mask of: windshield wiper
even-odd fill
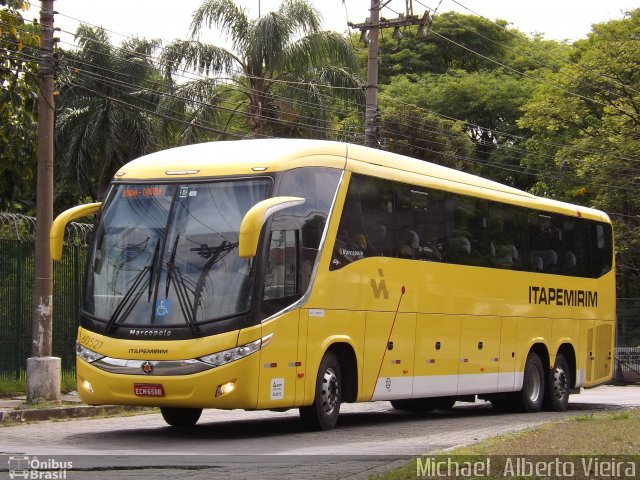
[[[149,269],[150,270],[148,290],[148,302],[150,302],[153,291],[153,282],[155,267],[159,250],[160,241],[158,238],[155,248],[154,253]]]
[[[167,264],[167,273],[165,287],[165,298],[169,297],[168,296],[169,290],[172,277],[172,273],[174,268],[176,252],[177,252],[177,247],[180,236],[181,235],[177,234],[172,249],[171,253],[170,258]]]
[[[142,295],[144,288],[138,288],[144,279],[147,272],[150,272],[150,276],[146,280],[149,284],[149,290],[151,290],[151,278],[159,249],[159,238],[154,249],[154,254],[149,264],[145,265],[135,277],[132,284],[126,291],[122,298],[112,313],[105,327],[105,332],[108,333],[113,330],[117,323],[122,323],[130,314]],[[129,301],[135,294],[135,298],[131,302]],[[122,313],[124,309],[124,315]]]
[[[200,302],[203,289],[210,270],[217,263],[225,257],[230,252],[238,247],[238,243],[232,243],[226,240],[224,240],[218,247],[210,247],[206,244],[200,245],[199,247],[193,248],[191,250],[208,259],[201,271],[194,290],[194,297],[192,307],[193,317],[195,318]]]
[[[195,320],[194,313],[189,307],[188,294],[188,290],[186,286],[182,275],[175,265],[175,261],[178,243],[180,236],[178,233],[174,242],[169,260],[167,264],[167,270],[165,288],[165,298],[167,298],[172,280],[174,281],[176,294],[181,312],[193,335],[196,335],[198,329]],[[174,270],[178,281],[173,280],[173,276]]]

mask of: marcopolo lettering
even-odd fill
[[[536,286],[529,286],[529,304],[554,305],[560,306],[589,307],[598,307],[598,292],[589,290],[570,289]]]
[[[172,331],[167,329],[162,330],[154,329],[143,330],[137,329],[129,329],[129,336],[144,337],[168,337],[172,335]]]

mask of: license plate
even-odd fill
[[[135,395],[139,396],[154,397],[164,397],[164,389],[162,384],[134,384],[134,391]]]

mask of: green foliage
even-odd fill
[[[572,63],[546,76],[546,84],[538,87],[530,102],[523,107],[524,114],[518,123],[533,132],[535,140],[547,142],[543,144],[530,142],[530,153],[525,161],[543,173],[543,179],[536,186],[536,190],[550,190],[559,198],[579,203],[586,203],[609,212],[613,218],[617,242],[619,284],[621,296],[640,295],[639,272],[636,260],[640,254],[640,194],[638,187],[640,176],[640,83],[640,10],[634,10],[623,19],[597,25],[587,39],[576,43],[571,54]]]
[[[352,73],[357,64],[354,52],[349,42],[336,33],[320,31],[320,14],[305,0],[284,0],[277,11],[271,12],[257,19],[249,19],[245,10],[239,7],[231,0],[205,0],[193,15],[191,40],[173,42],[164,49],[161,62],[168,79],[181,70],[193,70],[208,77],[188,85],[172,85],[180,98],[168,100],[171,109],[181,112],[186,127],[178,135],[180,143],[203,137],[197,126],[203,115],[208,115],[207,121],[214,125],[220,138],[224,138],[235,118],[242,117],[246,126],[256,135],[327,137],[330,119],[328,108],[337,100],[361,100],[360,80]],[[216,27],[229,36],[232,50],[200,42],[198,37],[202,29]],[[229,101],[238,98],[237,93],[241,94],[242,104]],[[208,114],[198,106],[207,104]]]
[[[32,25],[25,23],[20,12],[29,6],[24,1],[2,1],[0,12],[0,210],[19,210],[28,211],[33,205],[35,199],[32,184],[36,161],[37,101],[37,80],[35,76],[37,69],[34,61],[39,42],[37,29]]]
[[[387,102],[391,99],[403,104],[411,104],[430,112],[463,121],[464,129],[474,145],[474,150],[466,161],[466,168],[486,177],[523,189],[531,189],[536,179],[530,175],[524,157],[525,151],[521,136],[528,134],[517,122],[521,115],[521,109],[531,98],[537,85],[536,78],[559,69],[569,56],[569,47],[563,43],[545,40],[538,36],[532,38],[515,29],[509,29],[504,21],[493,22],[477,16],[449,12],[437,15],[425,41],[416,38],[417,27],[407,27],[399,43],[385,35],[380,42],[381,95]],[[419,142],[435,133],[427,131],[414,130],[413,140]],[[366,49],[360,49],[359,56],[362,66],[366,61]],[[451,157],[455,164],[461,158]]]
[[[133,38],[125,41],[118,47],[112,47],[105,29],[81,25],[75,35],[80,49],[66,53],[65,67],[58,98],[59,113],[56,119],[56,158],[62,168],[59,180],[64,184],[71,183],[77,194],[97,198],[103,193],[117,169],[125,163],[157,148],[153,119],[158,102],[157,96],[145,88],[155,71],[149,56],[159,45],[158,41]],[[62,198],[56,203],[63,204],[73,200]]]
[[[380,117],[380,127],[387,144],[382,147],[393,152],[424,160],[459,170],[474,172],[478,171],[477,164],[473,163],[474,144],[465,132],[464,125],[460,122],[450,121],[436,115],[414,110],[414,106],[406,105],[391,105],[382,106]],[[414,135],[416,131],[429,132],[429,134],[418,138]]]
[[[472,170],[484,176],[522,188],[529,187],[529,181],[526,175],[515,174],[520,163],[520,153],[514,144],[514,139],[510,135],[520,133],[516,122],[519,116],[519,110],[528,100],[534,88],[531,80],[507,74],[500,71],[466,72],[459,69],[442,74],[427,74],[420,76],[400,76],[392,78],[390,84],[382,89],[381,97],[388,101],[403,101],[428,111],[464,121],[464,130],[475,146],[474,151],[467,155],[466,163],[473,163],[482,166],[474,169],[468,164],[465,169]],[[414,130],[427,137],[434,135],[433,128],[424,131]],[[409,118],[417,113],[409,112]]]
[[[417,27],[406,27],[403,31],[403,37],[399,43],[391,37],[391,30],[383,30],[380,37],[379,48],[380,63],[379,74],[379,83],[388,83],[392,77],[406,74],[445,73],[451,70],[463,70],[468,72],[497,69],[497,65],[485,57],[500,60],[511,37],[505,27],[507,22],[501,21],[496,23],[480,17],[452,12],[447,12],[435,16],[430,32],[425,40],[417,39]],[[366,56],[364,52],[359,56],[362,67],[366,69]],[[478,55],[468,50],[476,51]],[[463,45],[466,49],[458,45]]]

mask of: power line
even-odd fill
[[[640,93],[639,91],[628,85],[616,79],[606,77],[576,62],[574,62],[567,58],[565,58],[545,49],[534,43],[530,43],[532,47],[544,53],[549,56],[576,67],[586,72],[591,73],[604,79],[605,80],[614,82],[625,88],[628,88],[636,93]],[[515,37],[517,36],[512,30],[470,9],[456,0],[450,0],[454,3],[473,14],[477,16],[493,23],[500,28],[503,29],[511,35]],[[415,0],[419,3],[421,1]]]
[[[457,118],[443,116],[445,118],[446,118],[457,121],[463,121],[460,119],[455,119]],[[494,133],[501,133],[499,134],[514,136],[509,134],[505,134],[496,130],[490,130]],[[486,127],[478,126],[480,125],[473,125],[477,127],[488,130]],[[434,114],[441,116],[442,116],[436,112],[430,111],[428,112]],[[194,101],[190,99],[181,98],[182,100],[189,101]],[[166,96],[170,95],[165,92],[161,93]],[[97,66],[102,70],[104,70],[105,69],[101,66]],[[487,144],[483,142],[479,142],[480,145],[484,144],[486,145]],[[110,71],[114,73],[120,73],[113,70]],[[548,155],[546,155],[550,158],[554,158],[552,156]],[[298,102],[295,99],[294,102]],[[411,106],[415,107],[415,104]],[[539,152],[538,155],[541,155]],[[409,105],[411,104],[407,104],[405,105]],[[145,55],[140,55],[143,56]],[[333,107],[328,107],[331,108]]]
[[[486,129],[486,130],[494,132],[498,132],[496,130]],[[567,145],[567,147],[574,148],[576,148],[577,147]],[[453,119],[458,121],[462,121],[464,120],[457,119]],[[478,126],[476,127],[483,128],[485,127]],[[436,112],[432,112],[430,113],[435,113],[438,115],[440,115],[436,113]],[[601,152],[597,152],[595,153],[599,153]],[[516,137],[514,136],[513,136],[514,138]],[[510,134],[505,134],[508,135]],[[525,137],[520,137],[523,138]],[[528,140],[530,139],[525,139]],[[451,118],[450,116],[449,118]]]

